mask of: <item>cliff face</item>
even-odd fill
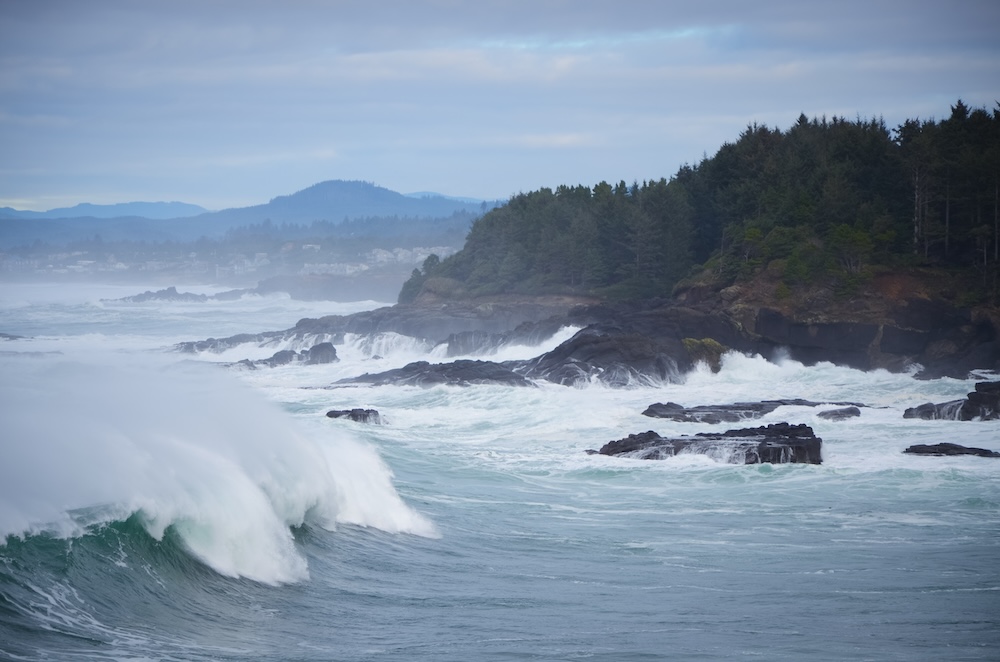
[[[719,289],[706,284],[688,286],[677,290],[675,305],[690,307],[729,321],[739,332],[742,342],[761,347],[785,348],[793,359],[809,363],[828,361],[861,369],[883,368],[894,371],[910,369],[915,364],[922,366],[921,376],[966,376],[970,370],[1000,370],[1000,312],[994,307],[968,307],[958,304],[967,288],[960,277],[945,272],[926,270],[881,272],[851,295],[838,294],[826,286],[788,288],[766,271],[750,281]]]

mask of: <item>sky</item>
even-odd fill
[[[669,178],[682,166],[712,155],[753,122],[785,130],[800,116],[882,117],[890,128],[909,118],[945,119],[956,101],[992,110],[1000,99],[1000,1],[867,0],[862,2],[607,0],[202,0],[92,1],[0,0],[0,206],[41,211],[85,202],[180,201],[215,209],[260,204],[329,179],[363,180],[403,193],[423,191],[492,200],[546,187]]]

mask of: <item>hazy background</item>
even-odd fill
[[[800,114],[884,117],[890,128],[908,117],[941,118],[960,96],[968,105],[993,107],[1000,95],[1000,3],[883,1],[828,3],[790,2],[532,1],[243,1],[97,2],[0,0],[0,205],[39,211],[85,201],[102,204],[136,200],[178,200],[214,209],[257,204],[328,179],[366,180],[405,193],[424,190],[493,200],[545,186],[668,177],[682,164],[697,162],[754,121],[786,129]]]

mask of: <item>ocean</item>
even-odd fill
[[[336,380],[402,366],[414,360],[446,361],[440,349],[397,335],[344,338],[335,364],[249,369],[218,365],[304,347],[244,344],[223,353],[181,354],[171,349],[178,342],[289,328],[300,318],[375,309],[382,302],[301,302],[277,295],[231,301],[126,303],[115,300],[153,287],[0,284],[0,332],[20,337],[0,341],[0,660],[464,660],[1000,660],[1000,459],[903,455],[909,444],[946,442],[1000,450],[1000,422],[904,420],[904,408],[962,398],[983,378],[920,380],[908,375],[728,354],[718,374],[701,366],[677,383],[614,389],[602,386],[470,387],[335,386]],[[648,418],[641,413],[651,403],[672,401],[688,406],[780,398],[864,402],[861,417],[834,423],[816,416],[822,407],[782,406],[756,423],[807,423],[824,440],[822,465],[737,465],[700,454],[650,461],[586,454],[611,440],[647,430],[677,436],[728,427]],[[376,408],[385,420],[380,426],[327,417],[328,409]],[[539,347],[507,347],[497,359],[530,358],[573,334],[569,327]]]

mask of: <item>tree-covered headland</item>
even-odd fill
[[[668,180],[546,188],[517,195],[475,222],[461,251],[441,261],[433,256],[411,276],[400,293],[401,303],[431,295],[454,297],[517,294],[578,294],[613,299],[664,297],[683,279],[697,274],[721,285],[753,278],[767,268],[789,290],[821,282],[842,293],[857,291],[876,271],[890,269],[938,269],[963,275],[970,287],[964,295],[972,303],[997,303],[1000,282],[1000,109],[971,108],[958,100],[945,120],[912,119],[891,130],[882,119],[808,118],[803,114],[787,131],[751,123],[737,139],[695,165],[684,165]]]

